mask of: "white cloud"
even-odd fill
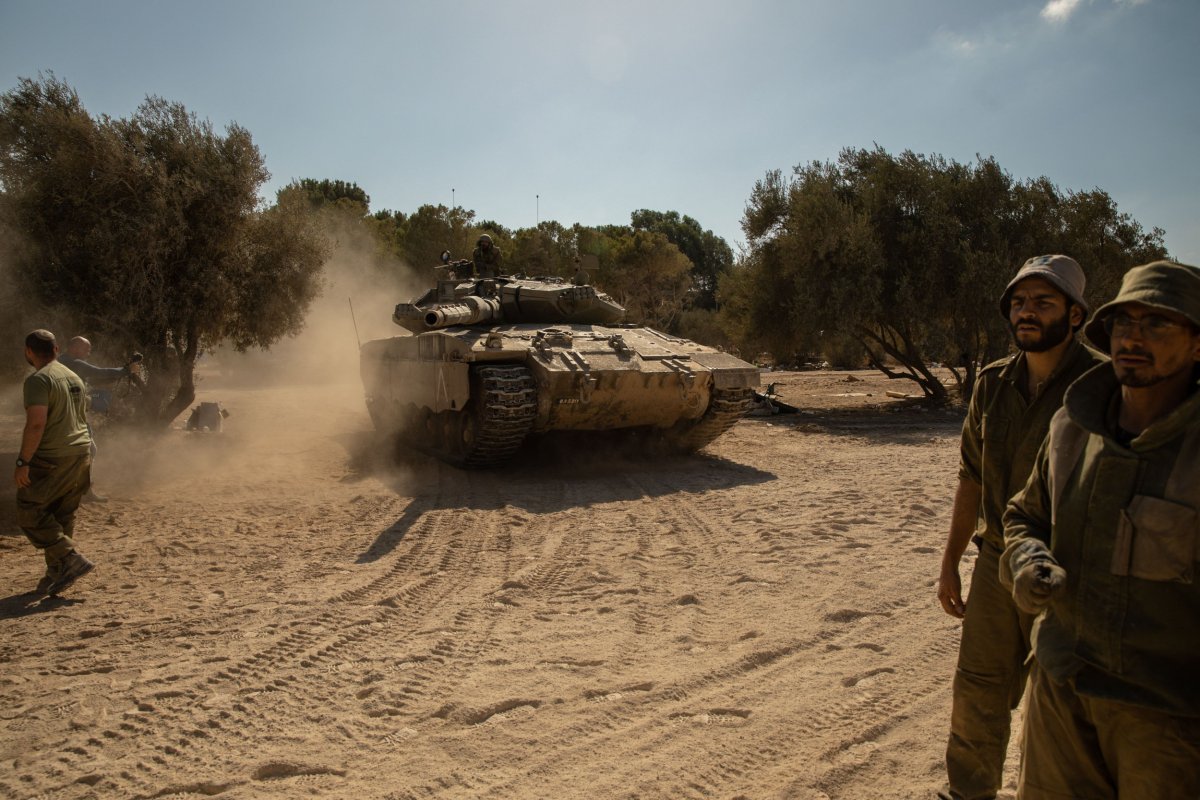
[[[1065,22],[1082,4],[1084,0],[1050,0],[1043,8],[1041,12],[1041,16],[1048,21],[1056,24]]]
[[[978,42],[958,33],[944,29],[939,29],[934,35],[934,41],[939,48],[953,53],[960,56],[970,56],[980,47]]]
[[[1048,0],[1040,13],[1043,19],[1053,24],[1060,24],[1066,22],[1085,2],[1090,4],[1093,0]],[[1112,0],[1113,5],[1126,8],[1132,8],[1147,4],[1151,0]]]
[[[962,60],[984,60],[1003,55],[1012,50],[1015,41],[1020,39],[1016,32],[1010,28],[1007,22],[1001,21],[991,25],[987,29],[968,33],[951,30],[945,27],[938,28],[931,37],[931,45],[934,51],[944,56]]]

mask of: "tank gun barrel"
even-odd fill
[[[503,316],[499,299],[468,296],[463,298],[463,302],[439,306],[424,312],[423,319],[425,326],[430,329],[434,329],[457,325],[463,325],[500,320]]]

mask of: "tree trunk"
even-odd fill
[[[872,366],[890,378],[912,380],[920,386],[927,399],[939,403],[944,403],[948,398],[946,388],[927,366],[919,351],[909,337],[891,328],[882,327],[879,331],[864,328],[860,330],[860,338]],[[885,356],[891,356],[904,370],[900,371],[889,368],[883,361]],[[876,352],[876,346],[882,353]]]
[[[199,351],[199,337],[194,330],[188,330],[186,348],[179,355],[177,370],[178,385],[174,396],[163,408],[158,421],[161,426],[166,427],[191,405],[195,398],[195,378],[194,374],[195,364]]]
[[[968,402],[973,393],[974,388],[978,375],[978,364],[972,359],[965,367],[965,375],[960,385],[960,395],[964,403]]]
[[[160,426],[167,427],[177,417],[191,405],[195,398],[195,390],[193,364],[185,364],[181,358],[179,370],[179,384],[175,394],[165,406],[159,416],[158,422]]]
[[[139,422],[148,429],[166,429],[195,400],[195,386],[194,367],[199,350],[197,337],[191,337],[182,353],[165,341],[157,343],[146,354],[149,375],[144,385],[138,412]]]

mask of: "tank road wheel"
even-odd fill
[[[669,448],[677,452],[693,452],[705,447],[731,428],[746,412],[752,404],[752,388],[738,388],[736,389],[713,389],[708,407],[703,415],[698,419],[679,423],[664,432],[664,441]]]
[[[447,455],[448,459],[456,461],[472,450],[477,437],[478,425],[478,418],[470,408],[461,412],[443,412],[439,417],[441,424],[440,431],[441,435],[440,446]]]
[[[414,403],[412,416],[408,417],[408,434],[416,446],[425,447],[432,447],[437,438],[437,415],[427,408],[418,408]]]
[[[459,414],[454,427],[454,434],[457,445],[467,452],[473,449],[478,433],[478,417],[474,414]]]
[[[415,404],[409,403],[404,406],[397,419],[395,431],[398,439],[398,445],[403,448],[416,450],[428,453],[434,449],[434,443],[437,439],[436,432],[435,415],[427,408],[419,407]]]

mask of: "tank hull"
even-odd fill
[[[680,450],[697,449],[718,436],[739,418],[759,381],[758,368],[726,353],[647,328],[624,325],[515,323],[511,324],[454,326],[369,342],[362,346],[361,366],[368,407],[379,430],[400,433],[406,440],[451,462],[482,467],[505,460],[516,450],[472,456],[472,449],[493,424],[515,426],[517,416],[526,433],[557,431],[599,431],[644,428],[661,432],[668,443]]]

